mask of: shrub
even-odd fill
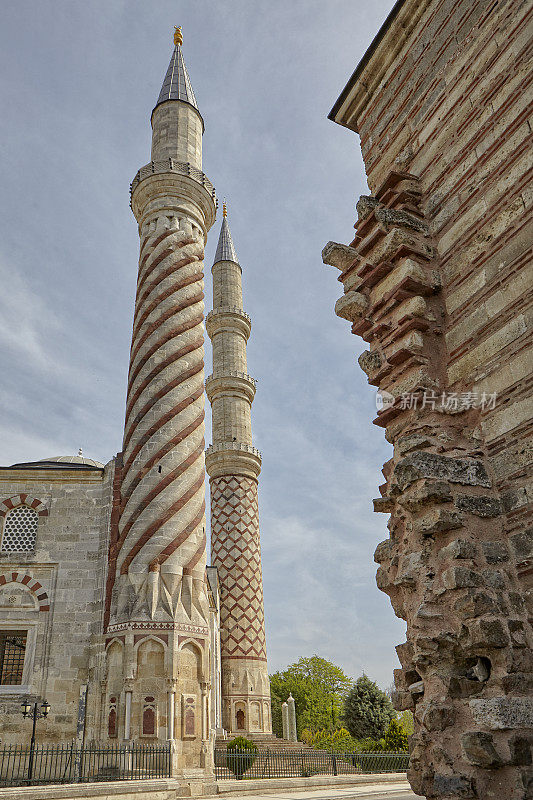
[[[325,750],[336,752],[352,752],[356,746],[356,742],[345,728],[341,728],[334,731],[322,730],[314,732],[308,729],[303,730],[301,736],[301,740],[314,749]]]
[[[367,753],[382,752],[384,748],[384,739],[379,739],[365,738],[356,741],[355,751],[361,753]]]
[[[227,744],[226,753],[226,767],[235,775],[236,779],[242,779],[244,775],[250,768],[256,759],[257,753],[257,745],[244,737],[237,737]]]

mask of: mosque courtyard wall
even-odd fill
[[[86,704],[85,694],[90,675],[91,643],[101,629],[104,576],[113,466],[111,461],[105,469],[66,469],[58,464],[41,468],[0,469],[0,507],[2,534],[0,554],[0,633],[18,641],[10,650],[12,664],[4,651],[3,673],[0,688],[0,738],[3,746],[16,743],[27,744],[32,722],[22,716],[21,701],[27,697],[32,703],[46,699],[51,705],[50,715],[38,723],[38,740],[63,742],[77,738],[80,707],[84,719]],[[22,652],[22,661],[12,654],[14,649]]]

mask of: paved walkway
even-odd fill
[[[290,791],[277,790],[266,792],[257,791],[257,793],[240,795],[232,793],[226,796],[232,800],[415,800],[420,798],[412,792],[407,781],[403,780],[394,783],[388,782],[367,783],[363,785],[344,787],[335,787],[316,789],[310,789]]]

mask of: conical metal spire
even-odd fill
[[[227,219],[227,213],[226,202],[223,205],[223,219],[215,256],[214,263],[221,261],[231,261],[239,264],[235,249],[233,243]]]
[[[176,33],[174,37],[175,46],[156,106],[168,100],[179,100],[190,104],[199,112],[198,106],[187,70],[185,64],[181,48],[182,41],[181,29],[176,29]]]

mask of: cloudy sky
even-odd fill
[[[231,230],[243,271],[245,306],[254,321],[248,351],[250,372],[259,382],[253,413],[255,443],[263,453],[260,500],[267,633],[271,671],[314,652],[339,664],[354,678],[364,671],[386,688],[397,663],[393,646],[403,640],[404,627],[374,583],[373,548],[387,535],[386,516],[371,512],[389,447],[371,421],[375,414],[374,393],[356,362],[364,343],[350,334],[348,323],[334,316],[333,306],[341,291],[336,270],[322,265],[320,253],[327,240],[351,241],[357,196],[367,191],[357,136],[327,120],[329,110],[393,4],[393,0],[215,0],[31,0],[3,0],[0,50],[2,198],[0,225],[0,348],[3,380],[0,386],[0,464],[83,452],[105,463],[120,449],[138,253],[137,228],[129,207],[128,186],[138,168],[150,160],[150,118],[171,54],[173,25],[183,25],[185,59],[206,127],[203,146],[205,172],[229,203]],[[211,306],[210,271],[220,220],[211,231],[206,252],[207,308]]]

